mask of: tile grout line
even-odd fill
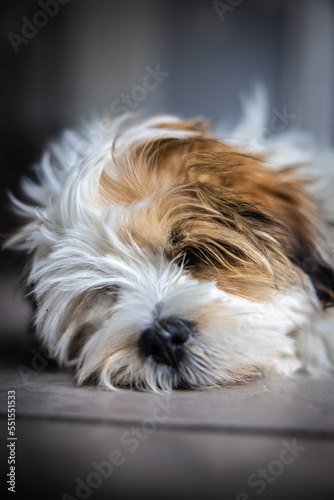
[[[287,436],[323,440],[334,440],[334,430],[296,428],[292,427],[280,428],[244,426],[239,426],[219,424],[208,424],[196,422],[178,422],[170,423],[166,422],[157,424],[157,429],[164,430],[186,431],[191,432],[195,431],[200,432],[214,433],[214,432],[239,434],[244,435],[250,434],[260,436],[270,436],[274,437]],[[83,424],[88,425],[92,424],[111,425],[119,427],[125,427],[131,425],[137,425],[141,423],[143,419],[127,418],[101,418],[90,416],[84,418],[65,414],[60,415],[50,414],[33,414],[28,412],[17,414],[17,420],[29,420],[61,422],[72,424]],[[0,419],[6,419],[7,415],[0,413]]]

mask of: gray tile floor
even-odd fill
[[[8,454],[6,436],[7,390],[16,390],[16,410],[17,498],[66,499],[162,498],[185,499],[281,499],[285,498],[322,499],[334,499],[334,384],[331,378],[312,379],[299,375],[291,379],[258,379],[246,385],[198,392],[180,391],[164,396],[130,391],[108,392],[87,386],[80,388],[75,386],[71,373],[59,370],[35,347],[32,353],[28,341],[15,349],[15,342],[2,358],[0,387],[1,443],[0,456],[4,464]],[[7,466],[2,471],[3,479]]]

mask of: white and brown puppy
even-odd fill
[[[334,335],[330,309],[334,302],[334,274],[325,218],[302,175],[302,168],[293,164],[307,161],[317,168],[320,161],[316,154],[297,147],[292,136],[271,139],[265,148],[247,142],[246,134],[227,141],[213,134],[203,120],[181,120],[173,116],[158,116],[135,123],[123,118],[110,123],[95,123],[84,133],[66,132],[60,142],[51,145],[38,166],[39,183],[25,181],[24,190],[33,203],[27,204],[14,200],[17,209],[26,219],[26,223],[8,243],[31,254],[29,282],[37,307],[35,322],[38,334],[53,356],[62,364],[75,366],[78,383],[93,379],[106,388],[130,387],[158,391],[181,387],[198,388],[233,383],[262,373],[291,374],[300,369],[313,373],[334,371]],[[93,147],[89,137],[97,131],[100,136]]]

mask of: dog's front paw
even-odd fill
[[[301,361],[294,355],[284,355],[272,361],[268,367],[264,371],[264,375],[268,376],[273,375],[286,376],[290,376],[303,368]]]

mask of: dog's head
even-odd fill
[[[295,332],[321,302],[326,306],[333,305],[333,273],[318,210],[306,194],[305,183],[299,179],[295,168],[273,169],[267,166],[265,157],[256,157],[231,147],[212,135],[206,123],[200,120],[184,121],[171,117],[157,117],[135,125],[114,124],[103,132],[103,136],[96,146],[82,154],[83,139],[71,133],[42,160],[39,186],[27,182],[26,191],[42,207],[36,210],[20,205],[32,220],[12,240],[32,253],[30,280],[38,307],[36,318],[37,329],[51,352],[63,363],[76,364],[79,382],[96,377],[104,387],[133,387],[156,390],[178,387],[204,387],[243,380],[270,367],[281,357],[293,355]]]

